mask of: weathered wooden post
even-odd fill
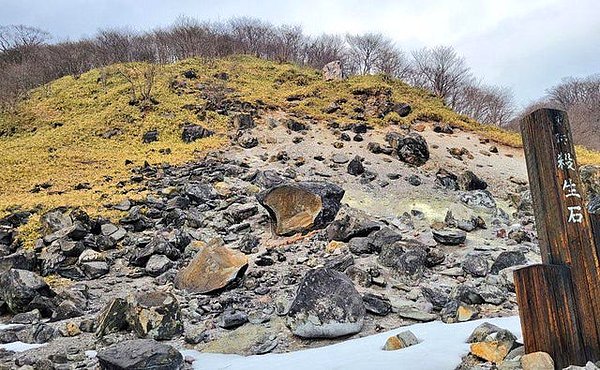
[[[546,351],[554,358],[557,369],[561,369],[571,364],[583,365],[587,361],[600,361],[600,267],[598,250],[591,226],[591,220],[586,207],[567,116],[562,110],[540,109],[525,117],[521,123],[521,127],[542,261],[541,265],[529,266],[515,271],[514,277],[526,352]]]

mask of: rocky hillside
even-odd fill
[[[367,335],[413,323],[440,320],[450,323],[517,314],[511,271],[518,266],[540,261],[524,164],[517,137],[458,116],[426,93],[378,76],[324,81],[319,72],[244,57],[208,63],[194,60],[153,68],[142,65],[119,66],[59,80],[37,91],[15,112],[2,117],[0,184],[3,212],[0,222],[0,323],[13,324],[0,330],[0,343],[25,342],[47,345],[20,353],[0,349],[0,366],[47,368],[127,368],[169,363],[164,369],[189,367],[177,350],[192,348],[202,351],[250,355],[293,351]],[[589,165],[584,171],[590,193],[600,193],[599,169]],[[153,84],[149,94],[139,95],[146,83]],[[594,160],[596,153],[582,153],[585,160]],[[475,364],[485,361],[476,357],[469,360]]]

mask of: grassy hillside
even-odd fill
[[[93,70],[78,77],[65,77],[37,89],[13,113],[0,115],[0,154],[0,215],[16,208],[29,209],[36,207],[45,209],[61,205],[82,206],[92,213],[105,213],[104,204],[116,202],[125,197],[140,196],[134,185],[127,183],[117,186],[118,182],[127,180],[131,174],[131,168],[147,162],[176,164],[191,160],[211,148],[218,148],[227,142],[228,116],[209,111],[203,116],[186,107],[206,105],[206,91],[272,109],[279,109],[326,121],[350,122],[353,110],[360,103],[353,91],[364,89],[391,91],[393,101],[409,103],[414,111],[407,117],[401,118],[392,114],[383,119],[370,119],[371,124],[382,125],[391,123],[410,124],[420,120],[439,120],[481,133],[493,140],[513,146],[520,146],[520,138],[518,134],[479,124],[450,110],[428,93],[382,76],[363,76],[337,82],[323,82],[318,71],[246,57],[236,57],[217,61],[193,59],[156,67],[156,76],[151,95],[155,103],[131,105],[130,87],[132,81],[139,93],[145,83],[144,74],[150,66],[142,64],[116,65],[99,70]],[[214,136],[188,144],[183,143],[180,137],[183,122],[197,123],[216,132]],[[142,144],[142,133],[153,129],[159,130],[159,142]],[[323,113],[322,109],[341,98],[347,100],[342,109],[332,114]],[[579,151],[580,162],[600,162],[600,155],[587,151]],[[196,71],[197,79],[186,79],[182,74],[189,70]],[[111,130],[118,130],[119,134],[107,139],[101,136]],[[77,184],[90,184],[91,189],[74,190]],[[301,100],[289,101],[289,96],[300,96]],[[227,80],[217,74],[224,72],[228,75]],[[126,166],[126,159],[134,163]]]

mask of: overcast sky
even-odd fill
[[[409,50],[423,46],[452,45],[465,57],[476,75],[486,83],[503,85],[512,88],[519,103],[524,104],[543,95],[544,91],[565,76],[584,76],[600,72],[600,0],[383,0],[379,1],[353,0],[249,1],[206,0],[0,0],[0,24],[24,24],[37,26],[51,32],[55,40],[72,39],[93,35],[100,27],[128,27],[139,31],[170,24],[180,16],[194,17],[203,20],[224,20],[234,16],[248,16],[261,18],[276,24],[284,23],[302,25],[306,33],[359,33],[371,31],[381,32],[392,38],[402,49]]]

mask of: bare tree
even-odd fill
[[[267,52],[268,41],[273,37],[273,25],[255,18],[241,17],[234,18],[229,21],[230,31],[233,37],[236,41],[236,52],[243,54],[249,54],[258,57],[264,56]]]
[[[23,61],[27,54],[50,39],[50,35],[49,33],[38,28],[22,25],[8,25],[6,26],[0,26],[0,63],[12,62],[17,63],[23,62]]]
[[[503,126],[509,124],[515,113],[515,107],[513,95],[511,89],[495,86],[490,86],[472,82],[473,83],[464,84],[457,93],[454,102],[454,108],[457,112],[468,116],[482,123]]]
[[[424,48],[420,50],[413,51],[413,72],[412,79],[414,84],[418,86],[429,90],[440,98],[444,99],[446,103],[453,107],[462,86],[471,82],[472,76],[469,68],[466,64],[464,58],[460,57],[452,47],[444,46],[440,46],[432,48]]]
[[[349,46],[348,57],[351,69],[356,73],[361,74],[370,74],[378,72],[376,67],[378,63],[383,62],[384,53],[390,53],[393,48],[393,44],[390,39],[379,33],[367,33],[362,35],[346,35],[346,40]]]
[[[322,68],[325,64],[335,60],[345,61],[346,57],[346,51],[343,39],[338,35],[323,34],[315,38],[312,38],[306,41],[304,49],[304,63],[315,68]]]
[[[384,74],[404,80],[408,79],[411,74],[411,66],[403,51],[395,47],[380,49],[378,60],[375,65],[377,71]]]

